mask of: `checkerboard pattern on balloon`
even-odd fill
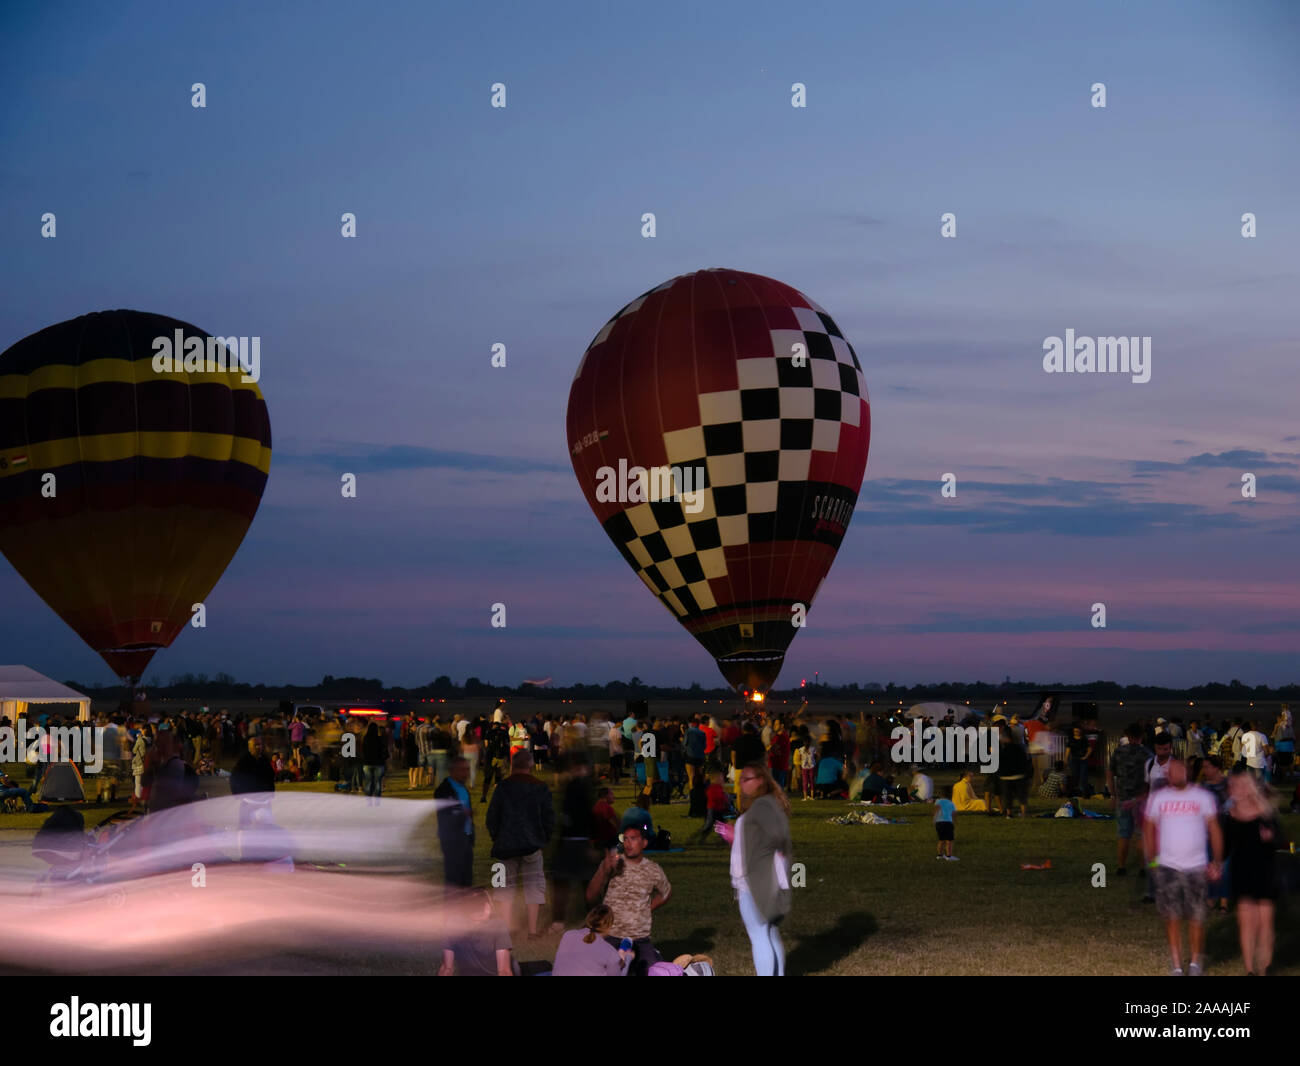
[[[832,482],[842,427],[861,428],[868,397],[858,358],[829,315],[817,308],[792,308],[798,329],[769,329],[770,350],[737,359],[735,388],[698,394],[698,424],[662,434],[668,463],[687,473],[682,500],[637,503],[606,521],[606,530],[647,586],[681,618],[717,607],[709,581],[728,577],[726,548],[801,538],[808,513],[809,482]],[[796,345],[803,345],[802,365],[795,361]]]

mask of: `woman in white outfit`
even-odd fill
[[[791,902],[790,876],[792,848],[789,829],[789,804],[784,792],[777,784],[765,763],[752,763],[743,767],[740,776],[739,817],[734,825],[719,824],[714,828],[731,846],[731,880],[736,891],[741,917],[750,939],[756,974],[760,976],[784,976],[785,954],[778,927],[790,910]]]

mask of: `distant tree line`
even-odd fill
[[[734,699],[735,693],[725,686],[657,686],[633,677],[628,681],[541,687],[528,683],[516,686],[496,685],[472,676],[459,686],[446,674],[421,687],[386,686],[380,678],[326,676],[315,685],[270,685],[239,682],[229,673],[176,675],[163,684],[162,678],[146,679],[142,686],[153,699],[193,698],[219,700],[357,701],[524,697],[542,700],[610,700]],[[769,697],[777,700],[816,696],[818,700],[857,701],[882,698],[884,702],[969,701],[978,704],[1019,697],[1031,692],[1085,690],[1098,701],[1289,701],[1300,700],[1300,683],[1273,688],[1265,685],[1249,686],[1235,679],[1228,683],[1214,682],[1183,689],[1156,686],[1122,685],[1108,681],[1081,683],[1023,681],[989,682],[948,682],[910,686],[869,682],[835,686],[823,683],[773,690]],[[114,699],[121,695],[120,685],[90,685],[68,680],[66,684],[96,699]]]

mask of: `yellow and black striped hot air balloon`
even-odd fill
[[[97,652],[120,678],[138,679],[157,650],[169,646],[228,565],[256,513],[269,471],[272,437],[265,403],[257,384],[232,361],[186,372],[179,356],[170,369],[154,355],[181,340],[209,352],[208,335],[192,325],[156,314],[121,310],[93,313],[40,330],[0,354],[0,549],[30,586]]]

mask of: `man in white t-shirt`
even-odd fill
[[[1204,925],[1208,901],[1207,880],[1219,880],[1223,853],[1223,840],[1213,793],[1199,786],[1188,784],[1186,763],[1171,759],[1168,768],[1168,785],[1150,794],[1144,818],[1144,840],[1147,856],[1154,855],[1153,867],[1156,907],[1165,922],[1172,961],[1170,974],[1183,976],[1181,956],[1181,921],[1188,922],[1190,956],[1189,975],[1196,976],[1203,974]],[[1207,844],[1214,857],[1207,867]]]
[[[1168,784],[1169,768],[1173,761],[1172,752],[1172,739],[1167,733],[1159,732],[1154,736],[1154,756],[1146,762],[1145,776],[1149,793],[1154,793]]]
[[[1246,761],[1247,768],[1258,779],[1262,779],[1266,764],[1265,760],[1268,748],[1268,738],[1261,732],[1257,730],[1254,723],[1248,723],[1244,726],[1241,736],[1240,757]]]

